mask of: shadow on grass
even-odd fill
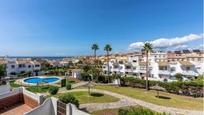
[[[170,97],[162,96],[156,96],[157,98],[164,99],[172,99]]]
[[[89,113],[89,110],[88,112],[87,108],[84,107],[79,109],[85,112]]]
[[[92,94],[91,92],[91,96],[97,97],[101,97],[105,95],[101,93],[97,93],[93,92]]]

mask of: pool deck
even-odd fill
[[[7,109],[8,110],[0,111],[0,115],[25,115],[23,114],[32,110],[32,108],[25,104],[20,104],[16,105],[12,107]]]

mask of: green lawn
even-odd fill
[[[157,98],[155,97],[156,93],[156,91],[147,91],[144,89],[133,88],[127,87],[108,86],[102,86],[98,85],[100,86],[95,86],[96,89],[99,89],[106,90],[114,92],[128,96],[138,99],[148,102],[153,103],[158,105],[167,106],[178,108],[188,109],[195,110],[203,110],[203,100],[200,98],[196,98],[184,96],[177,95],[163,92],[160,92],[160,96],[168,97],[171,99],[167,99]]]
[[[88,95],[88,92],[82,91],[78,92],[69,92],[72,94],[78,99],[80,104],[89,103],[99,103],[114,102],[119,101],[119,99],[111,96],[109,95],[97,93],[92,93],[92,95]],[[54,96],[58,97],[63,94],[58,94]]]
[[[108,109],[96,111],[92,112],[91,115],[118,115],[118,112],[119,108],[115,109]]]
[[[32,92],[35,93],[44,93],[48,92],[49,88],[52,87],[57,87],[55,86],[51,86],[47,85],[45,86],[32,86],[26,87],[27,90]]]
[[[120,112],[120,114],[125,115],[171,115],[166,113],[161,113],[153,111],[149,109],[139,106],[131,106],[129,107],[124,107],[112,109],[107,109],[95,111],[90,114],[93,115],[119,115],[119,110]]]

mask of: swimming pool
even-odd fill
[[[41,76],[37,76],[35,77],[31,77],[23,79],[23,83],[29,85],[36,85],[41,83],[44,84],[51,84],[56,83],[60,81],[60,78],[56,76],[51,76],[47,77]]]

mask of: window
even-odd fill
[[[23,66],[20,64],[19,67],[20,68]]]
[[[172,67],[171,70],[171,72],[175,71],[175,67]]]
[[[10,75],[16,75],[16,73],[15,72],[11,72]]]
[[[167,70],[167,66],[159,66],[159,70]]]
[[[137,62],[137,60],[133,60],[133,62]]]
[[[131,66],[126,66],[126,69],[131,69]]]
[[[31,68],[31,65],[28,65],[28,68]]]
[[[189,69],[190,71],[190,67],[186,67],[187,72]]]
[[[39,67],[41,65],[35,65],[35,67]]]
[[[15,69],[15,65],[11,65],[12,70],[14,67]]]

